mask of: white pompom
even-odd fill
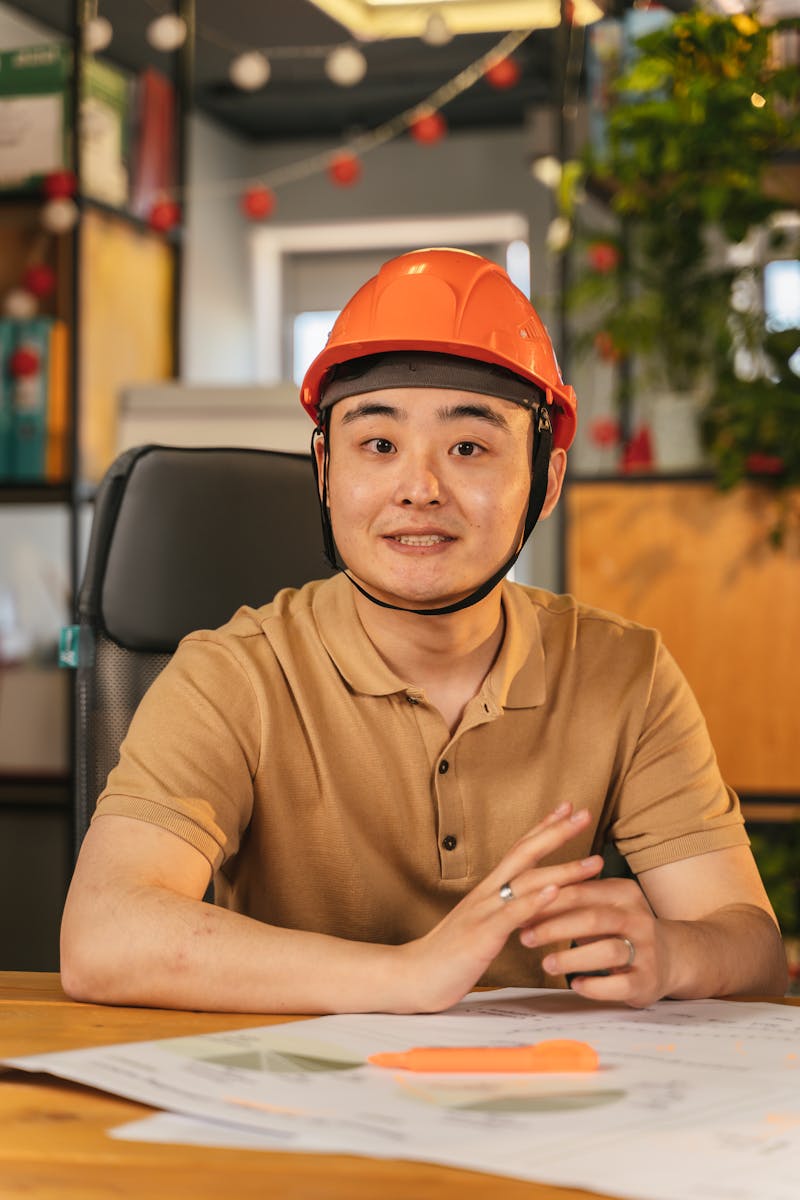
[[[6,317],[18,320],[28,320],[37,314],[37,301],[35,296],[24,288],[15,288],[7,293],[3,302],[3,312]]]
[[[254,91],[264,86],[270,80],[271,68],[268,59],[261,53],[257,51],[250,51],[242,54],[232,61],[229,71],[231,80],[238,88],[248,91]]]
[[[363,79],[367,69],[367,64],[365,56],[355,45],[341,45],[332,50],[325,60],[325,71],[330,80],[340,86],[348,87],[356,85]]]
[[[167,52],[176,50],[182,46],[187,36],[187,29],[186,22],[180,17],[174,14],[166,14],[155,19],[147,26],[146,35],[149,44],[158,50]]]
[[[97,53],[106,49],[112,41],[113,33],[113,28],[110,21],[106,17],[98,16],[89,20],[84,29],[84,47],[90,53]]]
[[[59,234],[67,232],[73,228],[78,218],[78,208],[74,201],[68,198],[52,199],[42,207],[41,222],[45,229],[52,233]]]

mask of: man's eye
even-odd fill
[[[366,443],[366,447],[373,450],[378,454],[384,455],[391,454],[394,450],[394,445],[388,439],[378,438],[374,438]]]
[[[456,456],[465,457],[473,456],[480,452],[480,447],[475,443],[468,441],[462,441],[454,445],[453,452]]]

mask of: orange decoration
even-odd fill
[[[13,352],[8,361],[9,372],[13,378],[26,378],[36,375],[40,369],[40,359],[37,352],[27,347],[23,346]]]
[[[622,353],[616,345],[611,334],[606,330],[601,330],[595,336],[593,342],[594,347],[599,357],[604,361],[612,363],[619,362],[622,357]]]
[[[339,186],[351,186],[359,180],[362,172],[362,164],[357,156],[349,152],[341,152],[332,159],[328,167],[328,173],[332,182]]]
[[[152,207],[149,214],[148,222],[151,228],[159,232],[167,232],[179,224],[181,216],[180,207],[175,201],[164,199],[156,202]]]
[[[26,269],[23,276],[23,287],[33,295],[41,299],[51,294],[56,287],[56,276],[51,267],[46,264],[34,264]]]
[[[42,186],[44,194],[50,199],[62,199],[71,197],[75,194],[77,187],[76,175],[70,170],[58,170],[45,175]]]
[[[440,111],[431,111],[415,119],[408,128],[413,139],[422,144],[432,144],[441,140],[447,134],[447,123]]]
[[[485,74],[486,81],[497,90],[505,90],[511,88],[517,84],[521,74],[521,70],[517,62],[511,58],[506,58],[498,61],[488,68]]]
[[[240,202],[242,210],[247,217],[253,220],[265,219],[271,216],[275,210],[277,202],[275,194],[272,190],[263,185],[253,185],[244,192]]]

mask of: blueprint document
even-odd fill
[[[800,1007],[715,1001],[662,1002],[642,1011],[588,1002],[567,991],[507,989],[473,994],[445,1013],[419,1016],[363,1015],[333,1016],[231,1032],[6,1059],[6,1065],[35,1072],[46,1072],[152,1105],[168,1113],[123,1127],[115,1137],[414,1159],[643,1200],[798,1200],[800,1173]],[[600,1053],[600,1070],[586,1074],[492,1075],[417,1074],[366,1064],[368,1054],[423,1045],[517,1045],[555,1037],[589,1041]]]

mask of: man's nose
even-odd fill
[[[408,507],[422,507],[441,504],[443,499],[443,487],[440,475],[431,457],[425,454],[408,455],[400,467],[395,499],[396,503]]]

